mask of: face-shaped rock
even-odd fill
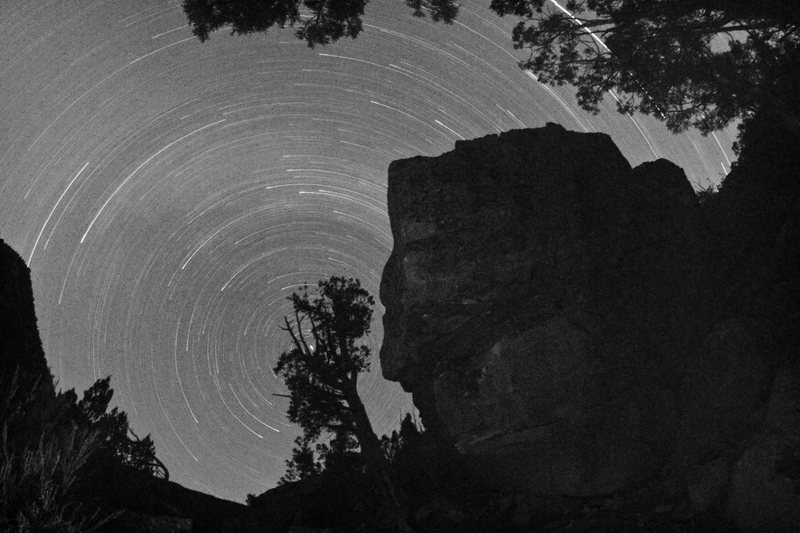
[[[684,305],[684,292],[674,287],[672,277],[659,286],[661,262],[686,261],[684,253],[664,253],[685,240],[681,232],[664,233],[647,218],[655,206],[674,218],[691,216],[693,193],[681,170],[666,161],[652,164],[653,181],[630,167],[607,135],[571,133],[556,125],[534,130],[522,130],[457,144],[454,151],[435,158],[415,158],[392,163],[389,172],[389,212],[395,244],[382,278],[381,298],[386,308],[381,362],[384,374],[413,392],[425,424],[441,428],[476,466],[500,483],[520,483],[539,493],[579,495],[607,494],[645,478],[663,463],[671,445],[676,413],[668,382],[670,358],[659,351],[659,338],[675,336],[670,305]]]

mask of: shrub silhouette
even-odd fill
[[[5,530],[16,530],[22,532],[47,531],[90,531],[104,522],[82,505],[76,495],[90,460],[100,449],[102,444],[99,432],[94,428],[72,424],[64,417],[70,406],[67,395],[58,395],[54,401],[47,387],[38,382],[28,391],[21,390],[17,372],[4,392],[0,414],[2,421],[2,463],[0,467],[0,526]]]
[[[154,454],[154,447],[151,438],[139,439],[130,430],[126,414],[115,408],[106,413],[113,392],[109,378],[99,380],[85,392],[83,400],[79,401],[73,390],[52,395],[53,386],[42,378],[28,386],[31,381],[18,370],[4,384],[0,407],[2,455],[0,459],[0,529],[23,532],[56,531],[63,532],[94,531],[111,522],[117,515],[109,485],[122,486],[136,477],[127,474],[133,470],[141,475],[167,477],[167,470]]]

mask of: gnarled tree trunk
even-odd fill
[[[356,436],[359,442],[362,456],[366,466],[368,475],[373,477],[386,508],[386,523],[392,530],[400,532],[408,532],[413,531],[407,524],[408,507],[405,496],[401,488],[396,483],[387,460],[383,453],[379,440],[372,427],[364,405],[357,392],[357,376],[354,376],[345,393],[353,418]]]

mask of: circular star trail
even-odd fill
[[[514,20],[497,18],[483,2],[465,2],[454,25],[439,25],[413,17],[400,0],[370,4],[360,38],[312,50],[286,30],[238,38],[219,31],[204,45],[192,37],[177,0],[8,0],[0,22],[0,234],[31,266],[39,324],[48,360],[62,388],[85,389],[97,378],[111,374],[116,403],[127,412],[137,434],[151,433],[174,481],[236,501],[274,486],[300,430],[287,422],[285,388],[270,370],[288,341],[278,327],[290,307],[285,298],[300,285],[332,275],[357,276],[374,296],[392,244],[386,208],[386,170],[392,159],[449,152],[455,141],[553,121],[573,130],[609,132],[633,165],[663,156],[682,166],[696,188],[718,182],[730,166],[730,136],[671,135],[649,118],[618,115],[611,104],[594,117],[579,111],[569,90],[547,88],[519,69],[509,36]],[[398,385],[381,379],[377,357],[382,334],[379,305],[369,342],[376,356],[371,373],[362,380],[361,391],[377,432],[388,433],[413,406]]]

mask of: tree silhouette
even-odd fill
[[[296,27],[295,34],[298,38],[305,40],[309,46],[329,44],[343,37],[356,38],[362,30],[362,16],[368,0],[238,0],[184,0],[183,7],[194,33],[202,42],[208,39],[212,32],[226,26],[230,26],[233,34],[264,32],[273,27]],[[411,7],[415,16],[425,16],[426,10],[434,21],[451,22],[457,13],[457,5],[454,0],[406,0],[407,5]]]
[[[99,379],[88,389],[84,392],[83,399],[77,402],[77,423],[81,426],[89,427],[97,431],[102,441],[102,453],[107,459],[163,479],[169,479],[168,468],[156,457],[154,444],[149,434],[143,438],[138,437],[130,427],[126,412],[118,410],[117,406],[106,412],[115,391],[110,387],[110,376],[103,379]]]
[[[323,470],[323,466],[321,462],[317,460],[314,448],[311,447],[311,442],[301,436],[295,439],[295,446],[291,459],[286,461],[287,467],[287,472],[279,479],[279,485],[294,482],[320,474]]]
[[[800,11],[792,0],[771,0],[756,2],[737,0],[571,0],[565,3],[566,11],[545,0],[492,0],[492,9],[501,15],[513,15],[520,18],[512,33],[515,48],[526,49],[531,55],[519,65],[531,70],[545,83],[576,85],[579,104],[585,109],[595,112],[606,93],[613,92],[621,112],[638,111],[664,120],[671,131],[679,132],[692,125],[705,134],[724,127],[734,119],[748,117],[768,103],[775,104],[775,98],[785,98],[776,107],[793,122],[798,122],[796,102],[781,90],[778,73],[784,69],[797,70],[800,39]]]
[[[332,436],[330,444],[316,450],[337,457],[353,448],[356,439],[367,474],[376,482],[384,507],[386,522],[395,530],[407,530],[405,498],[395,483],[378,438],[374,431],[357,389],[358,374],[369,369],[370,349],[365,345],[356,345],[356,340],[369,333],[375,299],[356,280],[335,276],[319,282],[316,296],[310,295],[308,287],[304,286],[299,294],[294,292],[289,298],[293,306],[293,319],[286,317],[284,329],[291,336],[292,348],[281,354],[274,369],[275,374],[283,378],[289,391],[288,419],[301,426],[305,435],[299,439],[285,479],[290,481],[318,472],[320,467],[315,460],[311,446],[324,434]]]
[[[772,116],[795,129],[800,129],[800,109],[795,83],[788,83],[800,67],[800,13],[794,0],[569,0],[562,6],[550,0],[491,0],[491,9],[501,16],[510,15],[520,18],[512,33],[514,48],[529,50],[529,57],[519,63],[522,68],[531,70],[543,83],[576,85],[578,102],[584,109],[595,113],[608,92],[614,96],[620,112],[641,112],[663,120],[671,131],[679,132],[693,125],[705,134],[724,127],[736,118],[747,118],[766,108]],[[361,17],[368,0],[213,0],[184,0],[184,10],[195,34],[204,42],[213,31],[229,24],[235,34],[265,31],[271,27],[297,27],[296,35],[311,46],[333,42],[342,37],[356,38],[362,30]],[[405,0],[416,16],[430,15],[433,21],[452,22],[459,10],[456,0]]]
[[[306,0],[301,4],[300,0],[184,0],[183,8],[192,25],[194,33],[202,42],[209,38],[210,33],[224,26],[231,26],[233,33],[242,34],[265,31],[274,26],[283,28],[287,26],[296,27],[296,37],[306,40],[309,45],[324,44],[335,41],[344,36],[355,38],[362,30],[361,19],[367,0]],[[305,7],[305,14],[300,11]]]

